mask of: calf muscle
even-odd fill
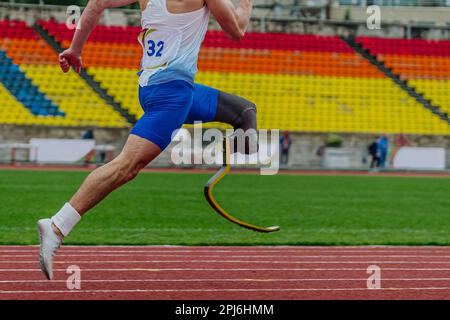
[[[147,140],[131,134],[119,156],[109,163],[93,171],[85,180],[79,189],[69,202],[76,211],[81,215],[85,214],[89,210],[97,204],[113,191],[136,177],[140,170],[153,160],[161,151],[158,146]]]

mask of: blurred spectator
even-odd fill
[[[368,146],[368,150],[370,155],[372,158],[370,166],[370,168],[376,168],[378,167],[380,162],[379,153],[378,141],[379,137],[375,137],[377,138]]]
[[[324,154],[325,154],[326,144],[324,143],[320,145],[316,152],[316,154],[318,157],[323,158]]]
[[[82,139],[92,139],[90,140],[94,139],[94,130],[91,128],[89,128],[89,129],[85,131],[82,135]]]
[[[280,163],[283,165],[287,165],[288,163],[289,152],[292,142],[290,135],[288,131],[284,131],[282,136],[280,138],[280,142],[281,154]]]
[[[379,166],[380,168],[384,168],[386,165],[386,161],[388,153],[389,147],[389,141],[387,136],[386,135],[382,135],[378,140],[379,158]]]

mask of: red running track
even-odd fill
[[[223,300],[246,299],[450,299],[450,247],[392,247],[388,246],[330,247],[277,246],[235,247],[136,246],[63,246],[55,259],[55,281],[46,281],[40,271],[37,264],[38,246],[0,246],[0,300],[11,299],[187,299],[219,299]],[[67,267],[77,265],[81,270],[81,290],[71,290],[67,289]],[[372,264],[381,268],[381,289],[367,289],[368,276],[367,269]]]

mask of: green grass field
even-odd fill
[[[177,173],[142,173],[137,179],[111,195],[88,214],[66,240],[65,244],[154,244],[231,245],[273,244],[304,245],[421,244],[450,245],[450,179],[440,178],[387,177],[367,176],[313,176],[291,175],[264,176],[245,174],[233,174],[226,177],[215,189],[217,200],[232,214],[252,223],[266,226],[281,225],[281,231],[273,234],[259,234],[239,227],[225,220],[212,210],[203,198],[203,185],[211,174]],[[0,244],[38,244],[35,223],[38,218],[51,216],[68,200],[87,174],[86,172],[24,171],[0,170]]]

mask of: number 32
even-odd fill
[[[162,56],[162,52],[164,48],[164,41],[159,41],[156,45],[155,41],[151,40],[148,40],[147,44],[148,42],[149,47],[147,52],[148,56],[153,57],[153,56],[160,57]]]

